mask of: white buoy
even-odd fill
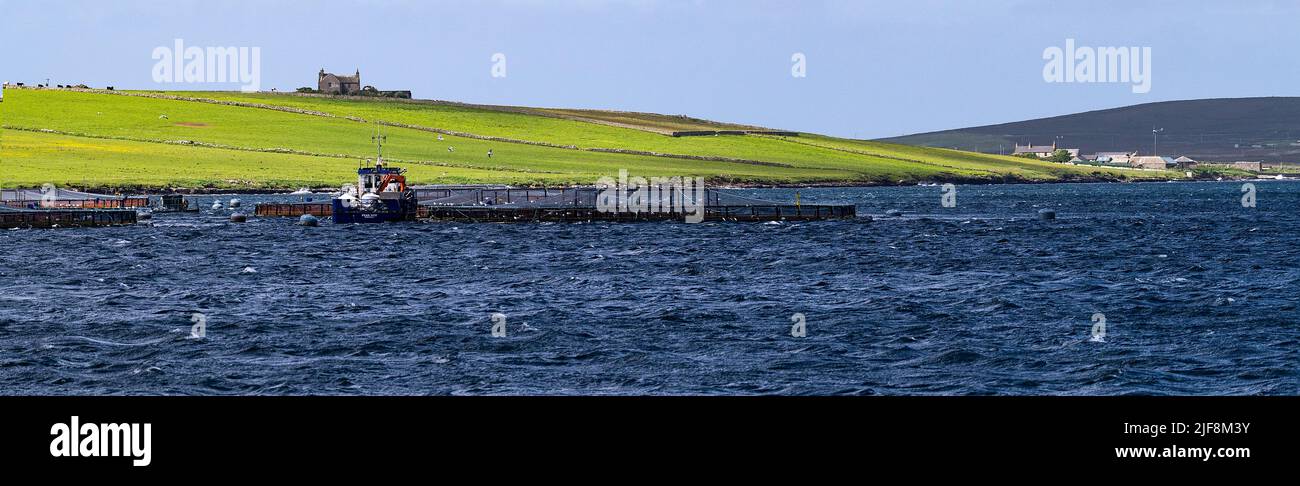
[[[219,201],[214,201],[211,207],[212,210],[219,210],[223,208],[222,203]]]
[[[902,211],[896,209],[893,209],[886,211],[885,215],[889,217],[900,217],[903,215]]]
[[[313,215],[309,214],[304,214],[300,216],[299,223],[302,226],[311,227],[315,227],[319,225],[319,221],[317,217]]]
[[[237,208],[241,206],[241,202],[240,200],[236,198],[232,198],[229,202],[229,207],[233,208]]]

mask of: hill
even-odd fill
[[[376,152],[371,137],[384,124],[385,158],[409,168],[416,184],[451,183],[588,184],[624,169],[641,176],[703,176],[715,184],[913,184],[923,181],[985,182],[1177,178],[1173,173],[1079,167],[998,156],[802,134],[798,136],[744,135],[677,137],[663,135],[663,130],[696,129],[732,130],[740,126],[682,117],[617,112],[466,105],[461,103],[223,92],[114,92],[89,90],[9,89],[0,108],[0,187],[37,186],[46,182],[84,188],[148,189],[163,188],[233,189],[289,189],[303,186],[334,187],[353,180],[356,165]]]
[[[927,147],[943,147],[991,153],[1009,153],[1015,144],[1050,145],[1056,136],[1063,136],[1062,145],[1080,149],[1084,154],[1107,151],[1139,151],[1144,154],[1152,153],[1152,127],[1163,127],[1156,150],[1162,155],[1187,156],[1204,161],[1240,161],[1300,162],[1300,97],[1268,97],[1260,98],[1213,99],[1151,103],[1040,119],[887,138],[880,141]]]

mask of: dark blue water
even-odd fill
[[[254,219],[246,224],[227,224],[224,212],[196,216],[158,215],[151,227],[0,231],[0,394],[1300,394],[1300,183],[1258,182],[1258,208],[1241,207],[1241,183],[1226,183],[960,186],[955,209],[941,208],[940,187],[801,190],[803,201],[853,202],[876,221],[763,224],[423,224],[297,227],[292,219]],[[793,190],[745,190],[738,193],[778,200],[793,199]],[[207,315],[206,338],[189,340],[194,312]],[[1090,340],[1095,312],[1107,319],[1104,342]],[[492,337],[491,313],[506,314],[506,337]],[[806,316],[807,337],[791,337],[792,314]],[[1057,209],[1057,221],[1038,221],[1039,208]],[[891,208],[906,212],[899,219],[881,216]]]

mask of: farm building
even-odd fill
[[[1171,157],[1152,156],[1140,156],[1130,159],[1130,166],[1137,168],[1163,170],[1177,165]]]
[[[328,73],[321,69],[318,76],[318,91],[325,94],[344,95],[359,95],[362,89],[360,78],[359,70],[357,70],[354,76],[340,76],[332,73]]]
[[[1095,156],[1094,160],[1100,163],[1120,165],[1128,165],[1131,158],[1136,154],[1129,152],[1098,152]]]
[[[1041,158],[1052,157],[1058,149],[1057,145],[1054,142],[1053,145],[1047,146],[1020,145],[1016,144],[1012,155],[1019,155],[1032,154]],[[1073,157],[1078,157],[1080,153],[1080,149],[1061,149],[1066,151]]]
[[[1263,162],[1239,161],[1231,164],[1233,168],[1238,169],[1254,172],[1258,172],[1262,171],[1263,167]]]
[[[411,99],[413,94],[408,90],[381,91],[372,86],[365,86],[361,85],[359,70],[352,76],[342,76],[326,72],[322,68],[318,74],[318,93],[333,95],[366,96]]]

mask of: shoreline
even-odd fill
[[[788,184],[742,183],[714,183],[707,186],[716,189],[806,189],[829,188],[857,188],[939,186],[946,184],[978,186],[1010,185],[1083,184],[1116,184],[1184,182],[1228,182],[1235,181],[1248,182],[1277,180],[1254,177],[1219,177],[1151,179],[1124,179],[1109,177],[1079,177],[1063,179],[1041,180],[1010,178],[950,178],[920,181],[903,181],[891,183],[875,181],[847,181]],[[199,195],[246,195],[263,194],[286,195],[303,188],[188,188],[182,187],[129,189],[93,185],[89,186],[65,186],[61,188],[90,193],[129,196],[156,196],[166,194]],[[317,194],[338,191],[336,186],[306,187]],[[542,185],[520,185],[516,188],[542,188]],[[467,183],[458,185],[498,185],[490,183]],[[544,186],[556,189],[562,186]],[[29,188],[4,188],[9,189],[33,189]]]

